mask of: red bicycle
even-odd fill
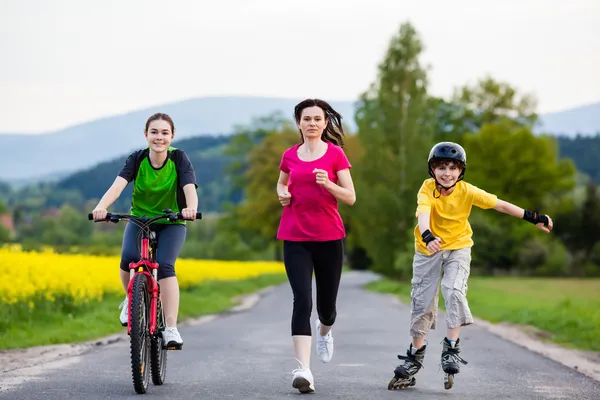
[[[128,319],[127,332],[130,337],[130,347],[132,374],[134,389],[139,394],[146,394],[149,384],[150,374],[155,385],[161,385],[166,381],[167,351],[181,348],[168,348],[163,338],[163,333],[166,327],[160,292],[160,286],[157,279],[159,265],[156,261],[157,238],[155,232],[150,229],[151,224],[162,219],[167,219],[172,222],[181,221],[191,221],[179,214],[165,208],[164,214],[151,218],[144,216],[138,217],[127,214],[108,213],[105,219],[96,222],[106,221],[117,223],[121,220],[126,219],[140,227],[140,261],[129,263],[130,279],[128,287]],[[203,214],[197,213],[196,218],[201,219]],[[88,214],[88,219],[93,220],[93,214]],[[149,373],[148,362],[150,366],[151,374]]]

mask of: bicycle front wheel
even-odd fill
[[[130,340],[131,358],[132,376],[135,391],[139,394],[145,394],[149,385],[150,371],[149,365],[151,340],[149,333],[149,297],[147,279],[144,274],[137,274],[134,279],[131,300],[132,304],[131,309],[131,329]]]

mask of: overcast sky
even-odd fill
[[[454,88],[490,74],[538,97],[539,112],[549,112],[600,101],[600,0],[506,0],[493,2],[477,0],[212,0],[106,0],[100,1],[64,0],[0,0],[0,132],[42,132],[55,130],[75,123],[145,107],[194,97],[216,95],[254,95],[298,98],[321,97],[330,100],[354,100],[376,78],[377,66],[402,22],[410,20],[421,36],[426,48],[421,60],[431,65],[430,93],[448,97]]]

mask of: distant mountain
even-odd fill
[[[228,135],[233,133],[235,125],[249,125],[253,119],[277,112],[292,119],[293,106],[302,99],[252,97],[205,97],[161,105],[129,113],[100,119],[46,134],[34,135],[0,134],[0,140],[3,149],[11,149],[0,156],[0,181],[8,181],[19,186],[36,181],[56,180],[68,174],[120,156],[145,145],[143,131],[146,119],[155,112],[165,112],[173,117],[176,127],[176,140],[205,135]],[[536,131],[571,137],[579,133],[589,135],[600,131],[600,103],[563,111],[542,115]],[[332,106],[344,116],[344,123],[355,131],[354,113],[355,109],[353,101],[331,101]]]
[[[301,99],[264,98],[260,97],[205,97],[161,105],[125,114],[100,119],[46,134],[32,135],[8,134],[0,135],[3,149],[11,149],[0,156],[0,180],[11,182],[36,179],[45,180],[55,174],[73,172],[122,155],[145,145],[143,134],[144,125],[148,117],[157,111],[169,114],[174,119],[177,140],[200,135],[232,134],[236,125],[246,125],[251,123],[253,119],[277,112],[292,119],[293,108]],[[344,122],[353,129],[354,105],[349,101],[331,101],[332,106],[344,116]]]
[[[551,113],[542,115],[540,123],[535,132],[544,132],[571,137],[581,134],[587,136],[600,132],[600,102],[591,104],[558,112]]]
[[[95,203],[110,186],[125,163],[128,154],[122,154],[117,157],[88,168],[83,169],[63,178],[50,182],[9,189],[3,188],[0,181],[0,199],[4,199],[10,206],[18,205],[24,210],[35,210],[59,207],[66,203],[76,206],[81,206],[93,199]],[[224,147],[228,145],[232,136],[222,136],[199,136],[174,142],[172,146],[185,150],[189,157],[194,167],[199,188],[199,208],[207,212],[220,211],[224,202],[239,202],[242,193],[238,190],[231,191],[232,187],[226,175],[226,171],[232,159],[223,153]],[[120,197],[112,206],[113,210],[127,211],[129,209],[132,190],[133,185],[129,184]]]

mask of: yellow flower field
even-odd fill
[[[104,293],[121,293],[122,289],[119,277],[119,257],[109,257],[69,254],[57,254],[49,250],[42,252],[23,252],[18,245],[0,248],[0,304],[7,303],[29,302],[33,298],[44,298],[51,301],[58,296],[68,296],[79,302],[101,298]],[[282,262],[257,262],[198,260],[179,259],[176,265],[176,271],[181,289],[192,286],[208,280],[236,280],[250,278],[269,273],[285,273]]]

